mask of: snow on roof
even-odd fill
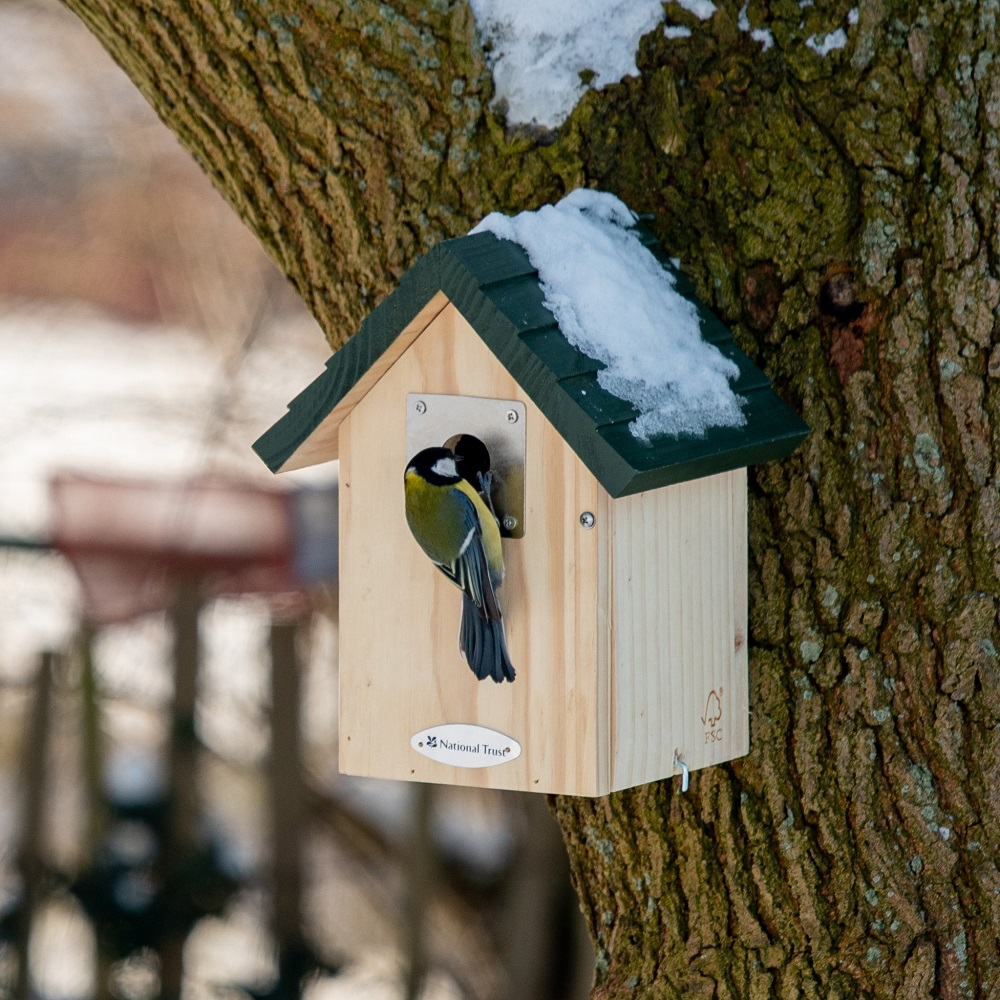
[[[536,0],[470,0],[482,43],[490,49],[488,56],[496,89],[496,102],[505,101],[509,121],[556,127],[568,117],[587,87],[579,75],[587,70],[595,74],[590,86],[600,87],[639,73],[634,59],[640,38],[657,26],[663,16],[662,0],[551,0],[541,3]],[[683,5],[694,4],[715,9],[708,0],[684,0]]]
[[[552,311],[564,336],[579,350],[608,366],[597,375],[603,389],[631,403],[641,414],[630,425],[631,433],[642,442],[659,435],[701,436],[711,427],[740,427],[745,423],[740,400],[728,384],[739,375],[737,366],[702,338],[696,306],[676,291],[674,277],[641,242],[635,230],[636,216],[614,195],[578,188],[557,204],[509,217],[496,212],[486,217],[472,232],[487,232],[522,245],[538,273],[547,308]]]

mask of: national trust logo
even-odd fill
[[[432,760],[452,766],[471,768],[495,766],[517,758],[521,753],[521,746],[516,740],[494,730],[471,724],[440,724],[420,731],[411,738],[411,748]]]

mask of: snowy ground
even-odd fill
[[[66,470],[135,477],[181,478],[209,471],[238,475],[274,485],[274,479],[249,448],[256,435],[283,412],[284,404],[316,374],[328,353],[314,323],[306,317],[269,327],[236,369],[212,342],[186,329],[158,327],[137,328],[81,307],[10,304],[0,316],[0,534],[45,538],[49,531],[48,482],[54,472]],[[53,597],[46,615],[42,594],[24,578],[24,556],[11,561],[9,569],[22,580],[18,587],[0,587],[0,672],[23,673],[25,656],[33,649],[64,646],[77,616],[62,572],[52,575]],[[320,470],[312,478],[331,477],[332,469]]]

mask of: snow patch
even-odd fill
[[[708,20],[717,12],[717,5],[710,0],[674,0],[680,7],[693,14],[701,20]]]
[[[805,42],[808,47],[821,56],[825,56],[831,52],[846,47],[847,41],[846,31],[841,27],[823,36],[815,35],[809,37]]]
[[[620,199],[606,193],[577,188],[557,204],[509,217],[496,212],[486,217],[472,232],[490,231],[499,238],[520,243],[537,269],[547,308],[553,312],[564,336],[581,351],[606,365],[597,378],[603,389],[633,404],[641,415],[630,424],[631,433],[643,443],[658,435],[701,436],[711,427],[744,425],[741,402],[728,383],[738,375],[738,367],[702,338],[696,306],[677,292],[675,278],[640,241],[633,227],[637,218]]]
[[[691,29],[683,26],[672,25],[664,26],[663,33],[664,37],[671,39],[678,39],[691,37],[692,33]]]
[[[752,39],[761,44],[763,51],[767,51],[774,43],[773,33],[768,29],[764,28],[752,28],[749,20],[748,11],[749,0],[743,4],[738,14],[738,27],[742,32],[749,33]]]
[[[482,43],[491,50],[487,54],[496,89],[495,105],[504,101],[510,123],[532,123],[556,128],[568,117],[588,86],[598,88],[639,73],[634,59],[640,38],[658,25],[664,13],[661,0],[552,0],[542,3],[532,0],[470,0]],[[690,10],[716,10],[710,0],[683,0],[682,6]],[[595,74],[586,85],[580,73]]]
[[[804,42],[809,48],[821,56],[827,56],[830,52],[847,47],[847,34],[845,28],[839,28],[824,35],[812,35]],[[752,28],[748,14],[749,0],[745,0],[738,14],[737,25],[740,31],[750,34],[751,38],[760,43],[765,52],[774,45],[774,35],[767,27]],[[847,24],[854,27],[859,21],[859,12],[857,6],[847,13]],[[799,0],[799,7],[804,10],[809,7],[813,6],[814,0]],[[804,27],[804,20],[798,27]]]

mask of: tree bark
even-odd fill
[[[586,96],[559,133],[507,132],[488,108],[492,85],[465,0],[174,0],[65,0],[96,33],[262,241],[314,312],[333,344],[340,344],[418,254],[441,238],[463,232],[489,209],[530,209],[581,183],[612,191],[653,218],[653,228],[746,349],[815,430],[793,459],[754,469],[751,481],[751,753],[745,760],[695,774],[686,796],[668,781],[593,801],[562,798],[553,803],[568,843],[577,887],[599,951],[596,997],[988,997],[1000,990],[1000,797],[994,787],[1000,761],[998,410],[1000,269],[995,206],[1000,192],[998,0],[863,0],[845,48],[821,58],[805,41],[847,25],[847,2],[750,2],[749,20],[769,27],[776,43],[766,50],[738,27],[737,3],[729,0],[705,23],[669,3],[669,19],[693,28],[690,39],[667,39],[656,29],[639,46],[639,76]]]
[[[466,230],[484,213],[494,183],[514,201],[542,180],[538,153],[529,143],[500,143],[506,155],[494,157],[494,138],[501,135],[483,109],[491,87],[468,6],[443,0],[389,4],[368,0],[314,4],[301,0],[273,4],[249,0],[174,0],[170,3],[74,0],[66,4],[87,24],[254,232],[310,307],[334,345],[344,341],[417,256],[441,239]],[[554,177],[539,186],[536,199],[561,188]],[[496,159],[494,170],[483,170],[484,162]]]

